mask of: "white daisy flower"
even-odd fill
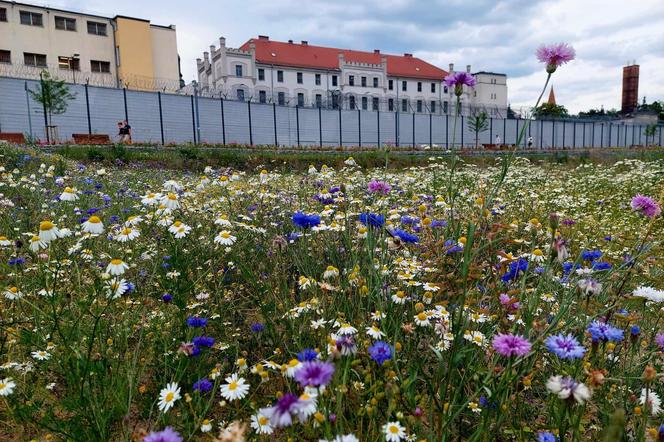
[[[60,196],[60,201],[75,201],[79,199],[78,195],[77,194],[77,190],[69,187],[66,187]]]
[[[117,276],[124,274],[129,267],[129,266],[120,259],[115,258],[111,260],[106,269],[106,273],[109,273],[110,275]]]
[[[225,230],[223,231],[222,231],[214,238],[214,242],[221,245],[228,246],[232,245],[236,242],[237,238],[230,233],[229,231]]]
[[[385,435],[385,440],[388,442],[398,442],[406,437],[405,427],[404,427],[397,421],[391,422],[386,423],[383,427],[383,431]]]
[[[174,382],[167,384],[167,386],[161,390],[159,397],[159,410],[165,413],[171,408],[172,408],[175,402],[181,398],[180,392],[180,388],[177,383]]]
[[[82,230],[87,233],[99,235],[104,232],[104,226],[100,218],[94,215],[82,224]]]
[[[3,397],[11,395],[16,385],[12,378],[3,378],[5,379],[0,379],[0,396],[4,396]]]
[[[36,359],[41,361],[48,360],[51,356],[51,354],[45,351],[41,350],[39,351],[34,351],[31,353],[32,357]]]
[[[259,412],[251,417],[251,427],[259,434],[272,434],[274,430],[270,423],[270,419],[261,413]]]
[[[226,400],[232,401],[244,398],[247,394],[249,390],[250,385],[246,383],[245,378],[239,377],[237,373],[232,374],[232,375],[225,378],[226,384],[222,384],[220,388],[221,394]]]
[[[59,229],[50,221],[46,220],[40,223],[39,228],[39,238],[43,243],[47,244],[53,240],[58,238]]]

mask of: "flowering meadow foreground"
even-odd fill
[[[234,440],[350,441],[451,440],[662,440],[660,402],[664,326],[661,321],[664,225],[656,198],[663,192],[664,161],[623,160],[611,165],[537,165],[516,157],[501,186],[493,186],[505,169],[431,160],[428,166],[403,170],[363,169],[349,159],[342,170],[313,164],[307,173],[280,174],[269,171],[206,170],[204,174],[85,165],[7,147],[0,158],[0,284],[1,296],[0,439],[5,440]]]

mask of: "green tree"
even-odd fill
[[[469,117],[468,122],[468,126],[471,131],[475,133],[475,147],[478,148],[479,140],[479,134],[487,130],[489,126],[488,116],[486,112],[483,111],[474,113]]]
[[[657,125],[658,124],[654,123],[647,126],[646,127],[644,132],[646,137],[646,145],[648,145],[648,141],[651,136],[654,145],[654,140],[656,133],[657,129]]]
[[[66,112],[69,102],[74,99],[76,95],[70,91],[69,86],[64,81],[52,77],[48,71],[45,70],[40,73],[40,86],[35,90],[29,91],[32,98],[36,101],[42,104],[47,116],[47,126],[52,126],[52,119],[53,115],[57,115]]]
[[[555,104],[548,103],[544,103],[534,110],[534,115],[539,118],[545,117],[552,118],[563,118],[569,116],[569,114],[567,110],[564,106]]]

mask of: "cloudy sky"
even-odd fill
[[[514,108],[532,106],[546,77],[543,68],[532,55],[539,44],[563,41],[571,43],[577,49],[577,59],[554,74],[553,84],[558,102],[573,112],[603,106],[607,109],[620,107],[622,65],[635,60],[640,66],[639,100],[646,96],[648,102],[664,99],[664,0],[636,0],[629,2],[613,0],[316,0],[231,0],[186,2],[171,0],[52,0],[47,5],[110,16],[117,14],[146,18],[157,24],[175,24],[184,77],[188,82],[195,78],[195,59],[221,36],[225,36],[229,47],[237,47],[250,38],[262,34],[276,40],[308,40],[310,44],[365,50],[379,49],[385,53],[412,53],[444,69],[452,62],[458,70],[470,63],[473,71],[483,70],[506,73],[508,77],[509,100]]]

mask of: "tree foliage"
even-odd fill
[[[471,131],[475,133],[475,144],[478,148],[479,137],[479,133],[483,132],[487,130],[489,126],[488,114],[484,111],[480,111],[472,114],[468,119],[468,126]]]
[[[41,74],[40,86],[34,90],[29,91],[32,98],[43,105],[48,116],[48,124],[51,125],[53,115],[57,115],[66,112],[69,102],[75,98],[76,94],[71,92],[68,85],[64,81],[52,77],[48,71],[44,70]]]
[[[535,117],[560,118],[568,117],[569,115],[568,111],[564,106],[550,103],[544,103],[534,110]]]

